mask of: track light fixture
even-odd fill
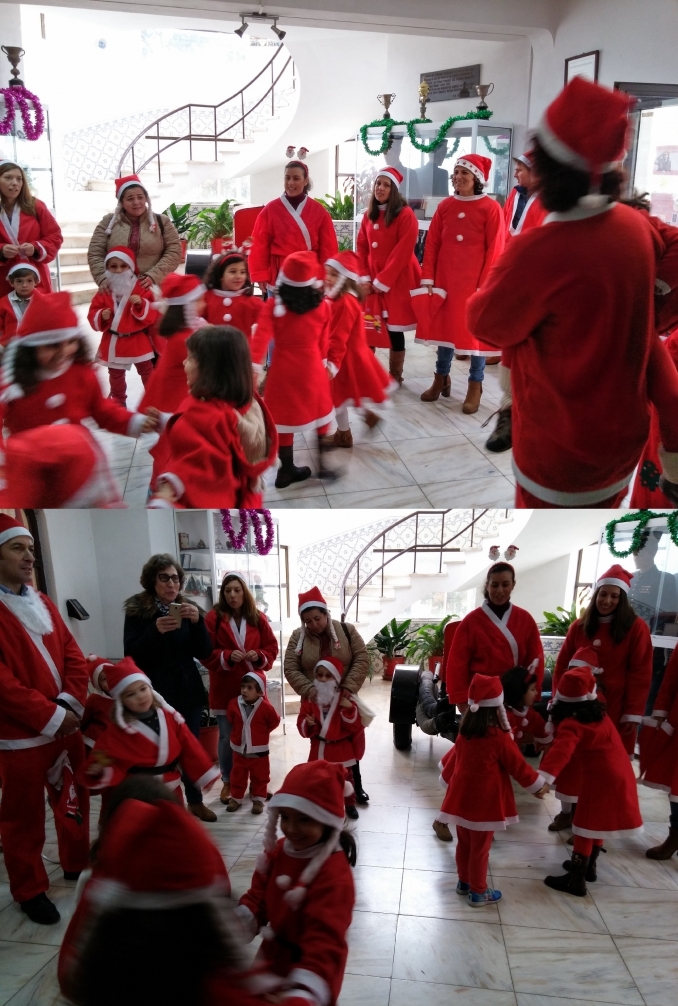
[[[277,27],[278,16],[270,16],[266,14],[254,13],[240,15],[242,23],[240,28],[235,30],[235,34],[242,38],[251,23],[270,24],[271,29],[281,42],[285,37],[287,32]]]
[[[243,16],[241,16],[242,23],[240,27],[234,31],[241,39],[248,29],[248,25]]]

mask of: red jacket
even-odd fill
[[[16,336],[18,324],[21,320],[22,316],[18,314],[15,304],[10,298],[10,294],[7,294],[0,299],[0,346],[6,346],[10,340]],[[40,297],[42,295],[37,287],[33,292],[32,296]]]
[[[230,743],[232,749],[242,755],[251,754],[268,754],[270,734],[276,729],[280,722],[280,717],[269,701],[261,695],[253,705],[253,710],[247,718],[244,712],[244,700],[240,696],[230,700],[226,713],[227,718],[232,728]]]
[[[257,217],[252,235],[252,247],[248,262],[250,275],[253,282],[274,285],[284,258],[293,252],[315,251],[321,265],[338,252],[338,243],[333,223],[326,209],[309,196],[294,210],[282,195],[266,204]]]
[[[504,206],[504,219],[507,243],[511,238],[541,225],[547,214],[536,192],[529,196],[517,226],[513,228],[512,220],[515,214],[517,201],[519,194],[517,187],[514,187],[508,197]]]
[[[52,291],[50,272],[48,266],[56,257],[63,242],[63,237],[58,223],[42,201],[35,199],[35,217],[22,211],[19,214],[18,244],[31,243],[35,248],[35,254],[30,260],[31,264],[35,265],[40,273],[42,292],[46,293]],[[23,261],[21,257],[9,259],[0,256],[0,296],[7,294],[13,289],[6,278],[9,269]],[[7,244],[13,245],[17,243],[0,221],[0,248]]]
[[[87,693],[89,674],[88,664],[52,601],[29,587],[27,598],[0,592],[0,750],[36,747],[52,742],[67,710],[55,704],[57,698],[63,699],[78,716],[82,715]],[[26,627],[33,628],[41,641],[37,645]]]
[[[672,803],[678,801],[678,651],[674,649],[666,667],[662,683],[656,699],[652,716],[644,719],[644,725],[639,734],[641,779],[645,785],[667,792]],[[652,718],[660,714],[666,719],[661,722]]]
[[[201,661],[209,671],[209,699],[211,711],[216,714],[225,714],[230,701],[239,695],[243,675],[249,670],[267,670],[271,668],[278,654],[279,647],[277,638],[273,632],[265,615],[260,611],[258,624],[254,626],[242,621],[241,626],[245,631],[244,643],[236,637],[235,627],[228,617],[218,617],[218,612],[214,608],[205,616],[205,624],[214,648],[210,657]],[[241,652],[256,651],[258,658],[254,665],[249,662],[233,662],[231,658],[235,649]]]
[[[93,298],[88,314],[89,323],[93,329],[104,333],[97,352],[97,359],[108,366],[121,369],[128,367],[133,363],[154,359],[155,354],[148,333],[149,329],[160,315],[152,306],[154,294],[144,289],[138,281],[126,299],[119,304],[117,310],[113,296],[110,292],[99,290]],[[129,302],[132,295],[139,295],[142,299],[141,305],[134,305]],[[111,317],[104,322],[102,312],[107,309],[111,311]]]
[[[186,328],[168,337],[154,336],[154,340],[162,350],[159,359],[147,384],[138,410],[144,412],[148,407],[152,406],[169,415],[174,413],[187,395],[188,387],[183,365],[187,355],[186,342],[193,330]]]
[[[532,707],[525,707],[519,710],[505,706],[507,717],[513,733],[514,739],[520,746],[526,743],[524,739],[524,734],[531,734],[541,745],[551,743],[553,735],[546,732],[546,723],[543,717]]]
[[[277,975],[286,979],[286,995],[307,1000],[309,1006],[335,1006],[341,990],[348,952],[346,936],[351,923],[355,894],[351,869],[343,851],[337,850],[324,862],[318,874],[308,887],[300,907],[293,911],[284,899],[285,891],[294,887],[309,860],[297,855],[288,855],[286,839],[280,839],[272,855],[267,857],[270,867],[266,876],[255,870],[250,889],[239,901],[247,909],[253,935],[264,926],[270,927],[273,936],[262,941],[255,963],[262,963]],[[291,878],[283,887],[277,883],[278,876]]]
[[[85,710],[81,722],[81,728],[85,745],[91,749],[110,724],[114,701],[111,697],[98,692],[88,694],[85,706]]]
[[[328,365],[335,372],[330,385],[333,403],[336,408],[343,406],[365,407],[385,402],[391,389],[391,380],[369,347],[366,338],[362,309],[356,297],[348,292],[331,301],[331,312],[328,355]]]
[[[263,304],[261,298],[253,295],[248,296],[240,292],[223,291],[215,289],[209,289],[206,294],[203,316],[209,324],[217,326],[229,325],[241,330],[250,342],[253,331]]]
[[[365,213],[357,238],[357,250],[363,282],[372,282],[374,286],[383,296],[388,328],[397,331],[409,331],[417,326],[411,303],[410,291],[420,284],[421,270],[414,251],[418,238],[419,224],[412,209],[406,205],[388,227],[384,222],[384,213],[374,224]]]
[[[311,739],[311,749],[308,761],[323,760],[349,767],[356,763],[356,750],[354,742],[356,738],[364,730],[357,705],[351,699],[351,709],[338,705],[343,693],[337,691],[333,702],[324,714],[318,703],[305,699],[301,703],[297,724],[300,735]],[[306,716],[312,716],[316,722],[312,726],[306,723]]]

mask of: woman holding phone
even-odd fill
[[[144,564],[140,579],[143,591],[125,600],[124,654],[133,658],[138,667],[148,675],[155,690],[182,715],[192,733],[199,738],[201,715],[206,703],[206,693],[194,659],[205,662],[212,652],[212,644],[201,610],[181,594],[184,581],[184,570],[170,554],[155,554]],[[183,777],[187,804],[194,815],[204,821],[216,821],[216,814],[203,804],[202,793]]]

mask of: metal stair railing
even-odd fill
[[[270,99],[270,115],[275,116],[276,89],[286,71],[291,67],[291,87],[296,88],[296,76],[295,65],[290,54],[278,71],[279,57],[286,50],[280,46],[266,65],[245,85],[223,101],[215,105],[188,103],[166,113],[146,126],[128,145],[118,163],[117,177],[122,177],[125,173],[140,174],[153,160],[157,161],[158,182],[162,181],[161,155],[178,143],[189,142],[189,159],[193,160],[193,143],[208,142],[214,144],[214,160],[218,161],[219,143],[235,142],[235,137],[225,135],[241,127],[242,140],[246,139],[246,121]],[[246,92],[256,84],[266,73],[270,72],[271,82],[267,90],[246,110]],[[220,111],[239,98],[239,107],[236,111],[237,118],[222,125],[218,122]],[[137,164],[137,145],[142,145],[145,140],[155,141],[156,150]],[[172,134],[172,124],[168,124],[172,117],[179,117],[178,129]],[[131,154],[131,171],[126,162]],[[160,131],[164,123],[168,133]],[[195,126],[202,127],[203,132],[196,131]]]

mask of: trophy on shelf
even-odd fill
[[[485,100],[488,95],[494,90],[494,83],[489,84],[481,84],[475,85],[476,94],[481,98],[480,102],[477,106],[477,110],[487,110],[488,106]]]
[[[396,95],[393,93],[385,93],[377,95],[378,99],[384,108],[384,118],[387,119],[391,118],[389,110],[390,106],[395,99]]]
[[[421,83],[419,87],[420,116],[421,120],[426,118],[426,108],[430,91],[428,83],[424,80]]]

